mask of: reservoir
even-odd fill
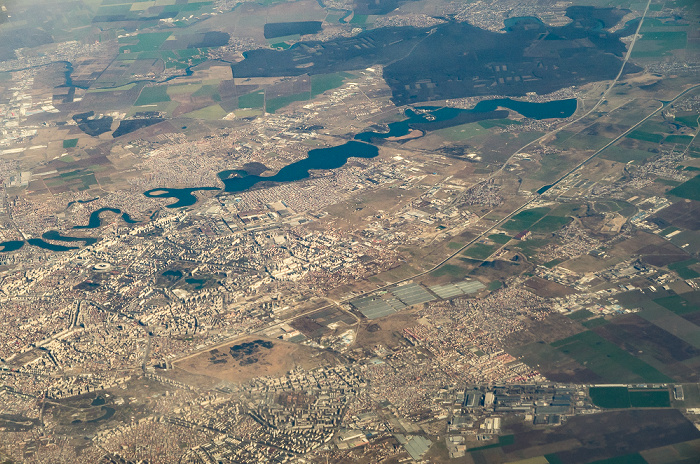
[[[160,188],[154,189],[144,192],[144,195],[150,198],[174,198],[178,201],[167,206],[167,208],[176,208],[190,206],[194,205],[196,203],[197,199],[193,192],[201,190],[221,190],[217,187],[198,187],[196,188]]]
[[[309,170],[321,170],[336,169],[345,165],[350,157],[365,158],[375,158],[378,154],[378,148],[372,145],[356,141],[350,141],[345,144],[333,147],[309,150],[307,158],[295,162],[284,167],[276,175],[265,177],[243,174],[239,171],[235,171],[235,177],[222,178],[225,185],[225,191],[233,193],[245,191],[262,182],[281,183],[299,181],[310,177]]]
[[[383,133],[368,131],[356,135],[355,139],[369,142],[373,139],[385,139],[393,137],[401,137],[407,135],[411,129],[430,131],[488,119],[497,119],[507,117],[507,112],[498,109],[499,107],[511,109],[525,117],[538,120],[554,118],[567,118],[575,113],[577,106],[577,99],[556,100],[542,103],[519,101],[508,98],[503,99],[483,100],[471,109],[464,109],[445,107],[416,107],[416,109],[407,109],[404,113],[407,119],[388,124],[389,132]]]

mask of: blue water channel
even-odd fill
[[[372,159],[378,155],[378,147],[367,142],[377,138],[400,137],[409,133],[414,126],[418,126],[421,130],[431,130],[461,124],[464,120],[473,121],[492,118],[494,114],[504,112],[499,107],[508,108],[530,119],[567,118],[576,112],[577,103],[576,99],[560,100],[542,103],[522,102],[507,98],[481,101],[471,110],[453,108],[421,107],[404,111],[407,119],[389,124],[389,131],[385,133],[365,132],[357,135],[354,140],[338,146],[310,150],[307,157],[284,167],[275,175],[265,177],[248,173],[244,170],[228,170],[220,172],[218,176],[224,184],[224,191],[231,193],[243,192],[259,184],[275,184],[293,182],[309,178],[311,170],[328,170],[340,168],[352,157]],[[193,192],[221,190],[217,187],[200,187],[196,188],[158,188],[144,192],[145,196],[151,198],[172,198],[177,200],[167,208],[177,208],[191,206],[198,201]],[[53,251],[68,251],[78,247],[53,244],[46,241],[81,242],[85,245],[90,245],[96,242],[97,238],[64,236],[56,231],[48,231],[42,235],[42,239],[33,238],[26,241],[28,244]],[[92,212],[87,225],[75,226],[74,229],[93,229],[102,226],[101,215],[106,212],[121,214],[122,219],[129,224],[138,223],[127,214],[116,208],[105,207]],[[24,246],[25,240],[0,242],[0,253],[16,251]],[[492,113],[483,117],[478,116],[484,113]]]
[[[80,226],[74,226],[73,229],[92,229],[101,227],[102,223],[101,215],[106,212],[110,212],[116,214],[121,214],[122,219],[129,224],[136,224],[141,221],[136,221],[131,218],[128,213],[122,213],[121,209],[105,207],[99,209],[95,211],[90,215],[88,224]]]

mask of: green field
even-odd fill
[[[690,114],[692,115],[678,116],[675,117],[675,121],[685,125],[693,128],[697,128],[698,126],[698,119],[700,115],[694,114]]]
[[[582,205],[578,203],[565,203],[555,207],[548,215],[557,216],[563,217],[570,216],[582,210]]]
[[[687,33],[684,31],[644,31],[640,40],[637,41],[631,56],[634,58],[659,57],[667,54],[671,51],[686,48],[687,40]]]
[[[352,77],[352,75],[344,72],[337,72],[339,73],[311,75],[311,98],[333,89],[340,87],[347,78]]]
[[[192,94],[202,88],[202,84],[182,84],[178,85],[168,86],[167,91],[168,95],[172,96],[177,95]]]
[[[431,273],[430,275],[436,277],[440,277],[448,275],[454,278],[463,278],[467,275],[469,271],[462,267],[454,265],[449,264],[445,264]]]
[[[646,460],[638,453],[634,453],[601,460],[595,461],[589,464],[648,464]]]
[[[273,98],[266,101],[265,110],[269,113],[274,113],[278,110],[289,105],[294,102],[301,101],[305,101],[311,98],[311,92],[304,92],[300,93],[286,96]]]
[[[492,234],[488,236],[489,240],[490,240],[498,244],[504,244],[508,243],[511,239],[511,237],[507,235],[503,234]]]
[[[131,4],[119,4],[117,5],[101,6],[97,11],[97,15],[115,15],[124,14],[130,12]]]
[[[679,295],[668,296],[652,300],[656,303],[679,315],[689,314],[700,310],[700,306],[696,303],[691,302]]]
[[[685,145],[689,144],[693,139],[693,137],[689,135],[670,135],[666,137],[665,142],[668,143],[673,143]]]
[[[531,226],[530,229],[533,232],[554,232],[560,229],[566,225],[572,220],[568,217],[550,216],[546,216]]]
[[[637,308],[641,309],[636,314],[649,322],[679,338],[689,344],[700,349],[700,328],[693,323],[687,320],[663,306],[652,300],[641,292],[637,291],[621,293],[616,296],[621,305],[628,308]],[[697,297],[696,292],[691,292],[680,296],[687,295],[685,299],[697,304]]]
[[[629,395],[631,407],[646,408],[655,408],[670,407],[670,394],[668,390],[664,389],[646,389],[642,390],[630,390]]]
[[[585,133],[575,134],[565,131],[561,131],[556,135],[556,139],[552,144],[563,149],[569,149],[588,150],[595,151],[601,148],[610,142],[612,140],[602,136],[586,134]]]
[[[537,239],[529,238],[525,241],[521,241],[516,245],[527,257],[531,258],[535,255],[538,249],[550,243],[550,239]]]
[[[155,32],[153,33],[140,33],[135,38],[131,37],[120,39],[120,43],[127,43],[119,48],[121,53],[127,50],[131,53],[134,53],[159,50],[159,49],[172,33],[173,32]]]
[[[514,216],[502,226],[505,230],[518,232],[529,229],[534,224],[546,216],[546,214],[550,212],[550,208],[544,207],[540,207],[522,211]]]
[[[69,139],[63,140],[63,148],[71,148],[76,147],[78,142],[78,138],[73,138],[75,139]]]
[[[581,309],[581,310],[576,311],[567,315],[567,317],[571,319],[576,321],[583,320],[587,319],[593,316],[594,314],[589,311],[585,309]]]
[[[483,260],[486,259],[494,252],[500,247],[496,245],[488,245],[480,243],[475,243],[465,250],[463,254],[471,258]]]
[[[565,339],[550,344],[564,354],[569,356],[610,382],[636,382],[640,381],[651,382],[672,382],[672,379],[663,374],[654,368],[591,331],[586,331]]]
[[[182,117],[197,119],[214,120],[223,118],[227,113],[219,104],[210,106],[184,114]]]
[[[601,157],[605,159],[622,163],[627,163],[631,161],[643,161],[650,157],[658,155],[655,153],[644,150],[626,148],[618,146],[611,146],[601,153]]]
[[[192,97],[201,97],[210,98],[215,101],[222,101],[218,91],[218,85],[212,85],[206,84],[201,86],[201,88],[192,93]]]
[[[352,19],[350,20],[349,24],[354,24],[361,25],[366,23],[369,17],[368,15],[362,15],[354,14]]]
[[[672,187],[675,187],[681,184],[681,182],[669,179],[666,179],[659,177],[655,179],[654,178],[654,182],[664,185]]]
[[[583,321],[581,324],[585,327],[589,329],[605,325],[609,323],[604,317],[597,317],[586,321]]]
[[[568,259],[562,258],[557,258],[545,263],[544,262],[544,266],[551,269],[562,263],[566,261]]]
[[[564,464],[562,460],[555,454],[548,454],[544,456],[548,463],[551,464]]]
[[[495,127],[504,127],[510,125],[519,125],[523,124],[519,121],[509,119],[498,119],[479,121],[478,124],[485,129],[489,129]]]
[[[630,399],[627,387],[592,387],[588,390],[593,404],[599,407],[608,409],[613,408],[630,408]]]
[[[652,389],[630,390],[626,387],[590,387],[589,394],[593,403],[602,408],[627,408],[631,407],[640,408],[655,408],[670,407],[670,392],[666,389]]]
[[[499,289],[503,286],[503,282],[499,280],[495,280],[491,282],[490,282],[486,289],[489,291],[494,291]]]
[[[631,132],[625,137],[629,138],[646,141],[650,142],[659,143],[665,138],[663,134],[652,133],[639,130],[635,130]]]
[[[674,188],[667,192],[668,194],[676,196],[681,198],[685,198],[693,200],[700,200],[700,175],[699,175]]]
[[[651,118],[653,119],[648,120],[641,125],[637,130],[648,133],[661,133],[663,134],[668,132],[669,126],[665,123],[655,118]]]
[[[167,102],[171,101],[169,96],[167,92],[167,86],[156,86],[154,87],[144,87],[134,105],[137,106],[152,105],[161,102]]]
[[[262,108],[265,100],[264,91],[257,91],[238,97],[238,108]]]
[[[333,24],[338,23],[340,20],[342,18],[346,15],[342,14],[331,14],[329,13],[324,20],[325,22]]]

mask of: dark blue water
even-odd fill
[[[241,192],[249,189],[261,182],[283,183],[297,181],[308,178],[310,169],[319,170],[336,169],[343,166],[350,157],[367,158],[375,158],[378,154],[378,148],[372,145],[356,141],[350,141],[342,145],[328,148],[315,149],[308,152],[308,157],[286,166],[273,176],[263,177],[256,175],[237,176],[223,179],[226,192]]]
[[[174,277],[177,279],[181,278],[183,275],[182,271],[176,270],[168,270],[164,272],[163,271],[162,276],[167,277]]]
[[[542,103],[517,101],[509,98],[480,101],[473,109],[463,109],[443,107],[417,107],[422,112],[417,112],[411,109],[404,111],[407,119],[388,124],[390,130],[384,134],[370,131],[357,134],[354,139],[369,142],[373,139],[385,139],[391,137],[400,137],[408,134],[411,129],[434,130],[490,118],[486,117],[480,118],[479,115],[497,111],[498,107],[508,108],[528,118],[539,120],[553,118],[567,118],[575,113],[577,106],[577,99],[556,100]]]
[[[249,175],[247,171],[243,170],[225,170],[218,173],[217,176],[222,180],[226,179],[234,175],[237,175],[243,177]]]
[[[106,208],[101,208],[95,211],[90,215],[88,224],[81,226],[74,226],[73,229],[91,229],[100,227],[102,222],[100,215],[105,212],[110,212],[116,214],[121,213],[120,209],[104,207]]]
[[[196,203],[197,199],[193,192],[201,190],[221,190],[217,187],[200,187],[198,188],[160,188],[154,189],[144,192],[144,195],[150,198],[174,198],[178,201],[167,206],[167,208],[176,208],[190,206],[194,205]]]
[[[346,19],[351,15],[352,11],[353,10],[345,10],[345,15],[339,19],[339,23],[343,24],[347,24],[347,23]]]
[[[101,408],[105,413],[104,415],[98,418],[86,421],[89,423],[94,423],[107,420],[109,419],[115,414],[116,410],[113,408],[106,406],[102,406]]]
[[[72,80],[72,74],[74,70],[71,62],[65,61],[63,62],[67,68],[64,73],[65,79],[65,84],[58,87],[75,87],[81,89],[86,90],[89,88],[84,86],[75,85]]]
[[[61,241],[66,242],[81,242],[86,246],[96,243],[99,239],[88,237],[73,237],[61,235],[58,231],[53,230],[45,232],[42,236],[43,239],[32,238],[27,240],[28,244],[44,249],[55,251],[68,251],[78,249],[79,247],[66,246],[47,242],[45,240]]]
[[[83,242],[87,246],[95,243],[100,239],[89,237],[74,237],[61,235],[58,231],[53,230],[45,232],[41,237],[46,240],[62,241],[67,242]]]
[[[16,241],[9,241],[1,242],[0,244],[0,248],[1,246],[0,252],[9,252],[16,251],[20,249],[24,246],[25,242],[20,240]]]
[[[141,222],[142,221],[133,220],[128,213],[123,213],[122,216],[122,220],[129,224],[137,224]]]
[[[204,284],[206,283],[206,279],[188,278],[184,281],[188,284],[193,285],[195,289],[199,290],[203,288]]]
[[[105,207],[99,209],[90,214],[88,225],[74,226],[73,229],[92,229],[101,227],[102,223],[101,215],[105,212],[110,212],[116,214],[121,214],[122,219],[129,224],[135,224],[140,222],[132,219],[127,213],[122,213],[121,209]]]
[[[95,198],[87,200],[82,200],[72,201],[67,204],[67,208],[71,206],[76,203],[86,204],[96,200],[100,198],[99,197],[95,197]]]
[[[517,101],[509,98],[503,99],[485,100],[478,103],[471,111],[478,112],[486,112],[495,110],[499,106],[507,108],[517,112],[525,117],[538,120],[554,118],[567,118],[573,115],[577,107],[577,99],[556,100],[542,103]]]
[[[75,250],[80,247],[73,247],[60,245],[52,244],[40,239],[33,238],[26,241],[31,245],[36,246],[40,248],[45,249],[52,251],[66,251]]]
[[[515,26],[519,24],[528,23],[533,23],[538,25],[544,26],[544,24],[539,18],[530,16],[523,17],[518,17],[508,18],[504,20],[504,30],[508,32],[512,32]]]
[[[473,111],[461,109],[446,107],[441,108],[437,107],[421,107],[422,110],[426,110],[426,112],[417,112],[412,109],[405,110],[404,114],[408,119],[388,124],[389,131],[385,133],[379,133],[370,131],[357,134],[354,138],[357,140],[361,140],[369,143],[372,139],[381,138],[400,137],[408,134],[413,125],[418,124],[436,125],[443,122],[458,118],[462,114],[470,113]]]

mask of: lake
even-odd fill
[[[78,249],[78,247],[60,245],[51,243],[44,240],[62,241],[65,242],[82,242],[85,246],[95,244],[100,239],[89,237],[77,237],[63,236],[58,231],[52,230],[42,234],[42,239],[34,238],[28,239],[26,242],[30,245],[45,249],[52,251],[68,251]],[[0,253],[16,251],[22,248],[25,243],[24,241],[8,241],[0,243]]]
[[[50,243],[44,240],[62,241],[65,242],[81,242],[86,246],[96,243],[99,239],[90,237],[74,237],[61,235],[58,231],[53,230],[42,233],[42,239],[33,238],[26,241],[31,245],[52,251],[68,251],[78,249],[79,247],[68,246]]]
[[[508,98],[481,101],[473,109],[464,109],[445,107],[435,107],[425,106],[414,109],[407,109],[404,113],[407,119],[388,124],[389,131],[384,133],[370,131],[357,134],[354,139],[369,142],[373,139],[384,139],[392,137],[401,137],[408,134],[411,129],[427,131],[436,130],[477,121],[489,119],[502,119],[508,116],[507,112],[496,109],[501,107],[510,109],[528,118],[540,120],[554,118],[567,118],[575,113],[577,106],[577,99],[556,100],[542,103],[519,101]]]
[[[378,154],[378,148],[366,143],[355,141],[350,141],[345,144],[333,147],[309,150],[307,158],[298,161],[285,166],[276,174],[272,176],[262,177],[258,175],[241,175],[238,170],[234,177],[222,178],[225,185],[225,191],[233,193],[245,191],[260,183],[284,183],[302,180],[310,177],[310,170],[324,170],[341,168],[346,163],[350,157],[365,158],[375,158]]]
[[[194,188],[160,188],[154,189],[144,192],[144,195],[150,198],[173,198],[177,200],[176,202],[166,206],[168,208],[177,208],[195,205],[197,198],[192,192],[203,190],[207,190],[209,191],[221,189],[217,187],[196,187]]]
[[[484,100],[478,103],[471,111],[478,112],[483,112],[492,111],[499,107],[504,107],[512,110],[528,118],[539,120],[555,118],[567,118],[573,115],[577,108],[577,101],[575,98],[545,102],[533,102],[519,101],[508,98],[502,99]]]

